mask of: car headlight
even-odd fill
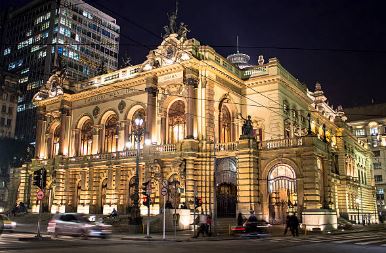
[[[16,222],[11,222],[11,226],[14,227],[16,227]]]

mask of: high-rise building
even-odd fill
[[[16,10],[7,13],[3,34],[4,39],[0,54],[4,65],[4,69],[18,75],[18,87],[21,92],[17,105],[18,120],[16,128],[16,137],[32,142],[35,138],[36,111],[32,102],[33,96],[48,79],[55,65],[61,64],[66,66],[68,80],[78,81],[91,77],[97,73],[106,72],[117,69],[118,63],[119,37],[120,27],[116,24],[116,20],[99,10],[80,0],[36,0]]]
[[[377,205],[380,219],[386,220],[386,205],[385,201],[386,183],[386,103],[381,104],[374,104],[344,109],[348,117],[348,124],[352,127],[355,134],[361,141],[367,142],[374,154],[373,164],[372,165],[374,169],[374,179],[376,187],[376,191]]]
[[[15,133],[16,115],[17,99],[18,93],[16,89],[17,80],[15,76],[4,71],[3,72],[0,67],[0,138],[13,138]]]

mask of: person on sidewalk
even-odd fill
[[[290,226],[290,215],[287,215],[286,217],[286,221],[285,226],[284,235],[286,235],[288,231],[288,229]]]
[[[197,230],[197,234],[193,237],[196,238],[198,238],[201,233],[204,237],[207,230],[207,219],[206,215],[203,214],[203,213],[199,215],[199,225]]]
[[[299,228],[298,230],[299,225],[299,221],[296,215],[294,214],[291,216],[290,216],[289,220],[290,228],[292,235],[292,236],[296,237],[294,236],[299,236]]]
[[[208,215],[206,221],[206,226],[207,224],[206,229],[207,236],[211,236],[212,234],[212,229],[211,231],[212,225],[212,219],[211,215]]]
[[[238,215],[237,220],[237,226],[243,226],[244,222],[245,222],[245,218],[243,217],[241,211]]]

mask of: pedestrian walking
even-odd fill
[[[296,215],[294,214],[291,216],[290,216],[289,220],[290,228],[292,235],[292,236],[296,237],[294,236],[299,236],[299,228],[298,230],[299,225],[299,221]]]
[[[241,211],[238,215],[237,220],[237,226],[243,226],[243,225],[245,221],[244,216],[243,218]]]
[[[202,214],[199,215],[199,225],[197,230],[197,234],[193,237],[195,238],[198,238],[201,233],[204,237],[207,232],[207,216],[202,213]]]
[[[207,227],[206,225],[206,230],[207,236],[211,236],[212,234],[212,229],[211,231],[212,223],[212,219],[211,215],[208,215],[207,218],[206,223]]]
[[[290,215],[287,215],[286,217],[286,221],[285,226],[284,235],[286,235],[288,231],[288,229],[290,226]]]

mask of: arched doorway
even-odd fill
[[[103,213],[103,209],[105,204],[106,204],[106,200],[107,184],[107,178],[106,178],[102,181],[101,185],[100,200],[100,208],[99,213]]]
[[[286,220],[286,215],[289,213],[295,213],[297,210],[297,194],[296,177],[294,169],[289,165],[280,163],[272,167],[268,175],[269,208],[269,219],[272,224],[284,224]]]
[[[217,211],[217,217],[236,217],[237,193],[237,186],[236,188],[237,177],[236,162],[234,158],[221,158],[216,160],[216,181]]]
[[[127,208],[126,213],[130,214],[131,213],[131,209],[134,204],[134,197],[135,189],[136,181],[135,183],[136,177],[134,176],[129,180],[128,187],[128,193],[127,204]]]

